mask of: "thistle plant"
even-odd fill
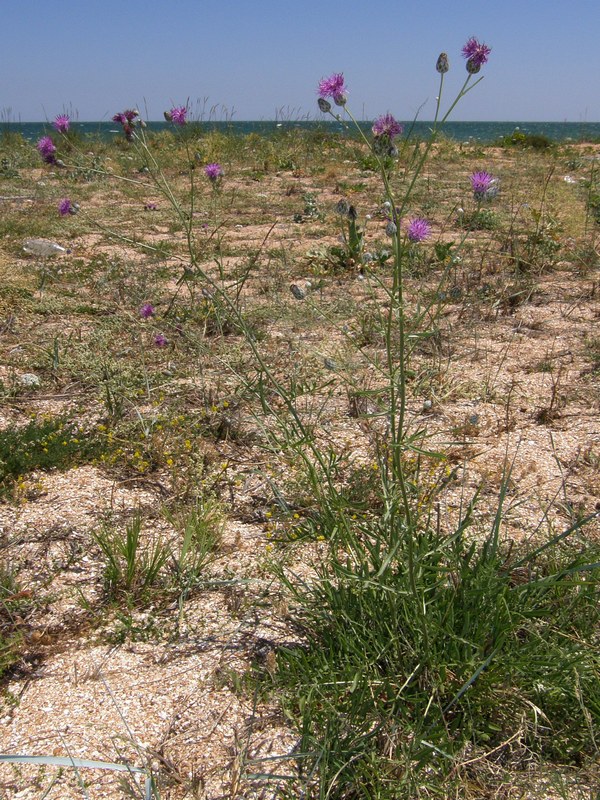
[[[415,444],[408,439],[405,423],[406,415],[406,310],[403,273],[410,246],[421,242],[429,236],[431,230],[429,222],[420,218],[413,219],[404,231],[398,222],[409,208],[414,188],[439,132],[460,100],[482,80],[472,78],[488,60],[490,48],[473,37],[468,40],[463,49],[463,55],[467,60],[467,77],[456,96],[443,114],[442,107],[444,80],[449,68],[448,56],[443,52],[436,62],[436,70],[440,75],[434,120],[430,137],[420,157],[416,158],[412,173],[406,176],[403,191],[398,197],[392,186],[387,158],[398,154],[393,140],[403,132],[403,126],[389,113],[378,118],[372,126],[373,140],[368,139],[350,110],[347,101],[348,90],[342,73],[335,73],[318,84],[319,108],[338,121],[342,121],[340,114],[334,112],[328,98],[341,108],[378,163],[387,205],[391,213],[386,231],[393,241],[394,259],[391,289],[386,288],[390,299],[386,323],[387,379],[387,397],[386,404],[389,409],[389,462],[382,474],[386,485],[384,491],[389,500],[392,528],[397,514],[401,513],[409,529],[412,528],[412,511],[403,467],[405,451]]]
[[[385,160],[395,156],[393,139],[400,135],[400,125],[389,113],[374,123],[370,140],[353,117],[348,102],[349,91],[341,72],[319,82],[319,109],[339,121],[349,120],[379,165],[387,217],[385,232],[393,241],[392,275],[388,278],[366,268],[366,277],[376,289],[384,325],[385,356],[371,364],[385,386],[380,404],[385,410],[385,432],[375,438],[380,504],[361,516],[335,492],[334,467],[325,468],[325,486],[320,495],[320,527],[330,545],[326,557],[316,564],[316,580],[309,586],[283,574],[283,579],[303,615],[301,628],[306,646],[282,653],[281,681],[290,688],[289,712],[296,718],[300,734],[299,752],[301,796],[320,798],[368,797],[406,799],[429,794],[431,776],[449,772],[466,741],[474,745],[501,744],[513,729],[515,717],[540,700],[535,681],[548,681],[575,699],[577,692],[558,667],[579,652],[578,668],[593,683],[597,659],[591,648],[562,646],[560,600],[573,575],[590,570],[585,553],[561,568],[537,560],[581,526],[580,522],[510,566],[540,570],[518,587],[513,583],[500,537],[510,466],[506,470],[495,516],[481,543],[466,540],[466,531],[473,526],[477,495],[464,502],[455,528],[433,523],[432,501],[421,484],[420,461],[424,455],[434,458],[439,454],[427,452],[423,432],[409,427],[407,393],[411,346],[427,313],[411,314],[404,275],[417,248],[426,247],[436,223],[415,213],[413,192],[440,130],[460,100],[482,80],[475,77],[487,61],[491,49],[473,37],[463,47],[467,76],[453,101],[442,111],[444,81],[450,65],[445,52],[437,60],[439,87],[431,136],[422,151],[417,150],[400,182]],[[471,183],[476,203],[492,200],[498,187],[489,173],[474,173]],[[538,623],[548,619],[557,636],[540,662],[536,653]],[[515,663],[527,678],[511,694]],[[581,731],[590,722],[587,707],[577,722]],[[508,696],[512,712],[500,716],[497,711]]]
[[[548,553],[581,527],[581,519],[547,545],[513,559],[502,549],[501,532],[510,468],[506,470],[496,512],[481,543],[472,534],[477,496],[463,500],[454,524],[434,514],[436,491],[423,478],[422,461],[441,454],[428,452],[423,431],[410,425],[408,399],[412,347],[423,331],[435,300],[409,296],[405,279],[411,264],[428,252],[438,221],[418,207],[414,192],[439,133],[459,101],[481,81],[477,76],[491,50],[471,37],[463,49],[467,75],[455,98],[444,107],[443,85],[450,68],[448,56],[442,52],[434,65],[440,81],[430,139],[401,165],[401,154],[409,147],[401,125],[389,111],[376,119],[368,137],[352,116],[348,99],[351,95],[341,72],[320,81],[318,104],[322,112],[355,126],[381,177],[378,218],[392,254],[390,260],[365,252],[365,226],[359,225],[357,210],[345,199],[337,204],[345,255],[363,266],[364,285],[372,290],[371,300],[385,347],[373,357],[344,327],[338,330],[357,358],[367,359],[376,381],[377,410],[353,406],[371,434],[367,480],[362,472],[357,491],[348,493],[340,477],[344,455],[304,411],[343,374],[334,359],[325,358],[326,379],[307,379],[295,362],[290,375],[272,364],[241,310],[240,296],[247,274],[227,280],[217,257],[218,275],[207,264],[197,220],[199,193],[208,193],[215,209],[226,177],[221,164],[190,152],[188,138],[182,137],[191,191],[182,199],[168,184],[136,110],[123,112],[115,117],[147,171],[144,181],[161,195],[161,210],[169,206],[185,242],[181,277],[163,314],[163,301],[150,291],[138,297],[133,311],[140,324],[152,328],[153,346],[166,357],[177,351],[178,328],[165,328],[167,335],[153,328],[158,302],[161,323],[169,318],[182,285],[189,286],[192,307],[197,296],[216,313],[222,331],[227,318],[240,336],[244,367],[230,368],[244,396],[255,401],[254,421],[266,451],[302,475],[311,505],[293,531],[320,541],[311,576],[300,581],[281,567],[281,579],[295,601],[302,647],[281,648],[277,680],[287,691],[287,715],[298,725],[299,741],[293,757],[297,767],[289,779],[301,784],[294,796],[334,800],[366,796],[386,800],[436,796],[427,783],[433,775],[450,772],[463,746],[503,748],[513,734],[513,721],[552,714],[557,697],[567,698],[579,719],[567,722],[582,741],[594,724],[581,687],[590,694],[590,708],[600,708],[597,659],[586,650],[589,634],[569,621],[572,612],[599,622],[594,580],[579,578],[591,569],[583,554],[557,566]],[[96,540],[106,559],[106,590],[114,595],[142,593],[162,581],[166,564],[161,545],[140,549],[139,526],[135,520],[125,536],[102,535]],[[489,172],[475,172],[470,184],[476,204],[491,201],[498,186]],[[197,526],[190,521],[177,569],[186,580],[193,580],[197,565],[186,556]],[[175,106],[165,113],[177,136],[187,123],[187,106]],[[311,304],[314,288],[291,286],[295,312]],[[445,278],[452,243],[439,242],[434,249]],[[291,507],[273,479],[266,477],[284,515]],[[525,570],[526,582],[514,582],[512,568]],[[70,215],[71,201],[65,197],[64,207]]]

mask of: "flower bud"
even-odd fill
[[[481,64],[474,59],[469,59],[466,64],[466,69],[469,74],[477,74],[481,68]]]
[[[397,227],[395,223],[391,220],[387,222],[386,229],[386,234],[391,237],[395,236],[397,232]]]
[[[448,72],[449,68],[448,55],[444,52],[442,52],[439,57],[436,64],[436,71],[441,74]]]
[[[338,201],[335,207],[335,211],[338,215],[343,216],[348,215],[350,207],[346,199],[342,199]]]
[[[302,288],[295,284],[290,284],[290,290],[295,299],[302,300],[306,298],[306,291],[302,289]]]
[[[319,96],[318,101],[318,105],[321,112],[326,113],[330,112],[331,110],[331,104],[325,99]]]

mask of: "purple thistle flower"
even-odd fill
[[[470,37],[462,49],[462,54],[467,61],[467,69],[474,74],[479,71],[481,66],[487,63],[491,48],[484,43],[480,43],[475,37]]]
[[[480,200],[485,199],[487,193],[493,185],[494,181],[492,175],[485,171],[474,172],[470,177],[471,185],[475,199]]]
[[[344,106],[346,102],[347,89],[345,85],[344,77],[342,73],[334,73],[330,77],[320,80],[318,88],[318,93],[321,98],[331,97],[337,106]]]
[[[128,109],[123,112],[119,112],[112,117],[112,121],[116,122],[122,125],[124,133],[128,141],[133,140],[134,129],[136,121],[139,122],[143,127],[144,123],[136,119],[139,115],[139,111],[136,109]]]
[[[391,140],[395,137],[402,134],[404,129],[402,124],[398,122],[391,114],[386,113],[375,120],[372,127],[373,136],[380,137],[386,136]]]
[[[423,241],[431,235],[431,227],[428,221],[422,218],[415,218],[410,221],[407,231],[407,236],[410,241],[416,243]]]
[[[160,333],[154,337],[154,342],[155,346],[159,347],[163,347],[167,345],[168,341],[164,334]]]
[[[58,207],[59,214],[62,216],[67,216],[76,213],[76,209],[69,198],[64,198],[59,202]]]
[[[147,303],[141,306],[139,313],[143,319],[147,319],[155,314],[155,309],[150,303]]]
[[[184,126],[186,123],[186,119],[188,112],[187,107],[183,106],[181,107],[175,107],[171,109],[169,113],[170,121],[179,126]]]
[[[204,172],[211,182],[216,183],[224,174],[220,164],[218,163],[212,163],[205,166]]]
[[[44,161],[49,164],[53,164],[56,160],[55,156],[56,148],[50,136],[44,136],[37,142],[36,147]]]
[[[52,123],[54,127],[59,133],[64,134],[68,132],[70,125],[70,119],[69,115],[65,114],[57,115],[53,123]]]

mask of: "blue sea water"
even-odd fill
[[[467,122],[447,122],[443,129],[444,135],[457,141],[473,140],[485,144],[492,143],[517,130],[529,134],[541,134],[556,142],[600,141],[600,122],[525,122],[521,121]],[[212,121],[196,123],[202,131],[217,131],[237,135],[257,134],[267,136],[294,129],[311,131],[322,130],[343,134],[347,131],[342,124],[331,121],[311,121],[301,120],[280,122],[272,121]],[[94,122],[72,122],[72,128],[84,136],[108,139],[122,134],[118,125],[111,121]],[[42,136],[54,132],[49,123],[3,122],[0,126],[0,136],[3,131],[19,133],[27,140],[35,141]],[[413,137],[427,139],[431,128],[430,121],[404,122],[406,131],[410,131]],[[163,121],[151,121],[146,124],[149,131],[160,131],[172,129],[172,125]],[[366,133],[370,130],[371,122],[365,122],[360,125]]]

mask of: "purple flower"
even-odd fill
[[[220,164],[218,163],[212,163],[205,166],[204,172],[211,182],[216,183],[224,174]]]
[[[485,44],[478,41],[475,37],[470,37],[462,49],[462,54],[467,60],[467,69],[471,74],[475,74],[480,71],[481,66],[487,63],[491,48]]]
[[[64,134],[68,132],[70,125],[70,117],[65,114],[57,115],[53,123],[54,128],[60,133]]]
[[[164,334],[160,333],[154,337],[154,342],[155,346],[159,347],[163,347],[167,345],[168,341]]]
[[[55,155],[56,149],[57,149],[50,136],[44,136],[37,142],[36,146],[45,163],[52,164],[56,161]]]
[[[155,314],[155,309],[150,303],[147,303],[141,306],[139,313],[143,319],[147,319]]]
[[[62,216],[65,216],[76,213],[77,209],[72,203],[69,198],[64,198],[59,202],[58,207],[59,214]]]
[[[375,137],[380,137],[387,136],[390,140],[403,133],[403,125],[397,121],[391,114],[388,113],[381,116],[373,122],[372,131]]]
[[[322,79],[319,83],[318,89],[318,93],[321,98],[331,97],[337,106],[342,106],[346,104],[346,99],[347,89],[345,85],[343,73],[333,73],[330,77]]]
[[[407,231],[407,236],[410,241],[416,243],[423,241],[431,235],[431,227],[427,220],[420,218],[416,218],[410,221]]]
[[[480,200],[485,199],[488,192],[494,183],[494,179],[491,174],[485,171],[474,172],[470,177],[471,185],[476,200]]]
[[[135,118],[139,117],[139,111],[136,109],[128,109],[123,112],[119,112],[112,117],[112,121],[116,122],[122,125],[126,137],[129,141],[133,139],[134,129],[136,121],[140,122]]]
[[[175,107],[171,109],[169,113],[170,121],[179,126],[184,126],[186,122],[186,118],[188,113],[188,109],[184,106],[180,107]]]

